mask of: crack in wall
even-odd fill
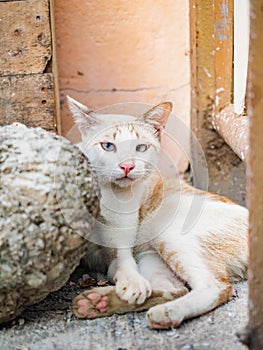
[[[139,92],[155,90],[161,89],[165,89],[167,88],[160,86],[156,86],[158,87],[145,87],[130,89],[121,88],[101,89],[94,89],[84,90],[71,87],[67,87],[63,88],[60,89],[61,92],[66,91],[70,91],[74,92],[87,94],[94,93],[105,93],[124,92]],[[178,91],[178,90],[187,86],[189,86],[190,83],[186,83],[181,85],[176,88],[171,89],[167,89],[167,93],[168,92]]]
[[[79,93],[83,93],[87,94],[92,93],[111,92],[109,93],[116,92],[137,92],[151,90],[159,89],[162,87],[146,87],[130,89],[117,88],[105,89],[95,89],[85,90],[69,87],[71,88],[63,88],[59,90],[64,91],[71,91]]]

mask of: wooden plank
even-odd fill
[[[58,134],[60,135],[62,134],[61,125],[60,102],[60,95],[59,86],[58,73],[57,58],[56,45],[55,24],[55,11],[54,0],[50,0],[50,20],[51,26],[52,48],[52,70],[54,85],[54,113],[56,117],[56,129]]]
[[[250,260],[248,277],[249,283],[249,333],[250,337],[249,348],[252,350],[263,350],[263,250],[263,184],[262,180],[263,174],[263,121],[262,117],[263,103],[262,95],[263,87],[263,68],[262,64],[263,48],[263,0],[250,0],[251,23],[249,64],[248,105],[248,114],[250,117],[250,151],[248,171],[248,191],[250,215]]]
[[[10,124],[14,122],[19,122],[31,127],[41,127],[49,131],[56,131],[55,125],[54,106],[54,96],[53,79],[52,74],[46,74],[42,74],[19,76],[0,77],[0,109],[1,113],[0,118],[0,125]]]
[[[249,14],[249,0],[234,0],[234,9],[235,7],[234,16],[234,79],[234,112],[239,115],[243,114],[245,110],[247,82],[248,67],[249,45],[249,27],[250,23]]]
[[[26,1],[0,2],[0,76],[5,76],[9,75],[22,74],[43,73],[47,64],[51,57],[51,39],[49,17],[49,0],[30,0]]]
[[[213,11],[211,3],[206,3],[199,0],[190,0],[190,34],[191,56],[191,78],[192,92],[191,97],[192,99],[191,104],[192,110],[191,112],[192,116],[191,125],[193,130],[199,139],[202,140],[204,131],[202,127],[203,121],[201,117],[207,109],[211,109],[212,107],[215,81],[214,74],[214,67],[213,56],[214,44],[212,39],[214,34],[214,24]]]
[[[233,38],[230,29],[232,25],[227,21],[231,21],[232,16],[233,0],[215,0],[211,3],[200,0],[190,0],[190,14],[191,70],[191,125],[200,143],[205,155],[207,163],[209,175],[209,189],[210,191],[224,195],[241,204],[245,204],[246,183],[245,170],[245,166],[230,148],[217,133],[213,128],[212,120],[215,110],[216,101],[218,99],[217,108],[221,108],[229,98],[228,95],[229,88],[224,90],[225,96],[219,94],[218,88],[231,85],[232,79],[229,72],[232,67],[232,60],[226,61],[223,67],[220,63],[221,57],[228,46],[233,47]],[[192,155],[194,166],[198,168],[200,155],[196,147],[192,147]],[[221,32],[222,36],[220,36],[218,31],[222,23],[227,23],[227,31]],[[229,16],[226,22],[221,12],[221,5],[227,6],[223,13]],[[219,44],[222,54],[215,51]],[[230,65],[228,69],[224,69],[226,64]],[[215,26],[215,18],[218,22]],[[219,77],[218,72],[222,72]]]
[[[220,112],[223,108],[232,103],[233,77],[233,1],[226,0],[214,1],[214,50],[215,80],[214,115]]]

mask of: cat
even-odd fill
[[[68,104],[81,135],[81,142],[77,145],[90,162],[98,179],[101,192],[101,212],[94,229],[85,261],[88,269],[106,273],[115,286],[98,287],[78,295],[73,302],[73,310],[77,317],[90,319],[103,316],[135,310],[147,310],[146,317],[150,326],[156,329],[178,327],[184,320],[204,314],[229,300],[233,292],[233,283],[246,278],[248,254],[248,210],[223,197],[194,188],[180,180],[164,178],[156,171],[161,147],[161,138],[168,118],[172,110],[172,102],[160,103],[139,117],[119,114],[99,114],[92,111],[87,107],[69,97]],[[184,233],[184,227],[193,199],[200,212],[196,222]]]

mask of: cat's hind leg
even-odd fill
[[[181,295],[187,294],[188,290],[180,279],[178,279],[175,273],[171,271],[169,267],[163,261],[157,252],[153,250],[150,250],[137,254],[136,259],[138,262],[138,269],[141,275],[147,279],[150,283],[153,291],[161,293],[169,293],[177,295],[178,293]]]
[[[177,327],[181,324],[182,321],[191,318],[198,316],[212,310],[213,309],[227,301],[232,296],[232,285],[224,283],[209,283],[209,284],[200,289],[194,289],[189,293],[181,298],[161,305],[154,306],[147,312],[146,317],[150,326],[155,329]]]
[[[175,275],[179,275],[183,280],[187,282],[191,289],[191,291],[180,298],[161,305],[157,305],[153,307],[147,312],[146,316],[150,326],[157,329],[162,328],[178,327],[181,323],[184,320],[198,316],[207,312],[226,302],[231,296],[233,291],[233,287],[229,281],[226,271],[219,271],[221,278],[216,278],[214,273],[204,261],[200,255],[192,253],[190,254],[186,252],[182,255],[179,254],[175,251],[171,251],[171,244],[169,247],[169,258],[167,260],[168,265]]]
[[[73,313],[79,318],[88,319],[92,319],[100,317],[109,316],[116,313],[121,314],[133,311],[140,311],[147,310],[153,306],[173,300],[180,297],[186,293],[185,289],[178,289],[174,291],[168,292],[163,292],[153,291],[151,296],[147,299],[146,299],[144,303],[139,305],[135,303],[130,304],[123,300],[119,298],[116,293],[115,286],[107,286],[105,287],[100,287],[88,290],[77,296],[73,301]]]
[[[114,286],[108,286],[102,287],[94,288],[90,290],[87,290],[76,297],[73,301],[73,311],[75,315],[79,318],[91,319],[111,315],[119,309],[121,305],[121,300],[117,297]]]
[[[150,325],[154,328],[167,328],[179,326],[183,320],[199,316],[209,311],[226,302],[232,295],[233,291],[233,287],[230,282],[226,264],[219,263],[213,256],[208,263],[198,246],[198,241],[191,237],[181,235],[177,237],[176,243],[170,240],[168,234],[165,241],[157,241],[156,247],[171,270],[183,280],[187,283],[191,290],[189,293],[178,299],[164,304],[155,306],[148,311],[146,316]]]
[[[91,319],[107,315],[108,301],[108,297],[111,293],[114,287],[107,287],[103,288],[95,288],[91,290],[88,290],[77,296],[73,301],[73,311],[75,315],[79,318],[87,318]]]

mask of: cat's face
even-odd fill
[[[86,107],[71,98],[68,97],[68,102],[76,123],[81,133],[82,141],[80,147],[83,152],[89,159],[98,176],[100,183],[109,183],[124,187],[129,186],[135,182],[147,178],[156,166],[159,158],[160,146],[160,136],[172,108],[172,104],[168,102],[160,104],[138,118],[128,115],[98,114],[91,111]]]

